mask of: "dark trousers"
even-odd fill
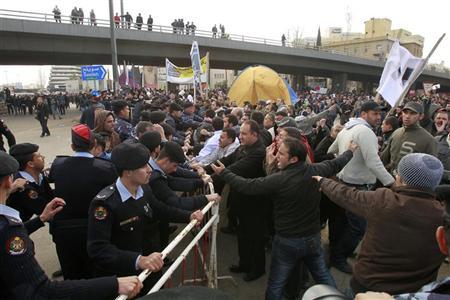
[[[346,224],[341,232],[342,233],[340,237],[336,238],[336,242],[334,245],[331,260],[336,263],[345,263],[347,258],[352,255],[359,243],[362,239],[366,230],[367,222],[364,218],[356,215],[349,211],[345,211],[346,220]],[[342,182],[345,184],[356,188],[362,190],[371,190],[373,186],[367,185],[353,185]],[[334,234],[334,235],[339,234],[339,232]]]
[[[328,233],[329,245],[329,249],[330,259],[334,261],[336,246],[339,240],[343,235],[346,229],[347,223],[347,219],[346,215],[345,210],[337,205],[329,199],[326,195],[322,193],[320,205],[320,218],[321,224],[328,222],[328,227],[329,235]]]
[[[44,118],[44,119],[39,120],[40,122],[42,132],[41,135],[42,136],[46,135],[44,134],[50,135],[50,132],[47,125],[48,119]]]
[[[290,275],[293,269],[303,261],[308,268],[312,276],[317,284],[326,284],[335,287],[337,286],[326,265],[321,245],[320,232],[311,236],[295,238],[287,238],[275,235],[272,247],[271,267],[266,292],[266,299],[282,299],[283,291]]]
[[[11,115],[14,113],[14,110],[12,105],[8,104],[7,106],[8,114]]]
[[[83,220],[73,220],[55,221],[51,228],[52,237],[55,244],[57,253],[64,279],[83,279],[91,278],[93,273],[92,263],[88,256],[86,247],[87,243],[87,220]]]
[[[253,211],[244,215],[238,216],[237,235],[239,259],[239,266],[248,273],[255,274],[260,274],[265,272],[265,236],[267,225],[265,219],[265,214],[258,211]]]

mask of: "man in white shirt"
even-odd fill
[[[197,156],[195,158],[196,161],[198,161],[205,157],[209,155],[215,150],[219,147],[219,141],[224,125],[224,123],[222,119],[218,117],[214,117],[212,121],[212,125],[214,129],[214,133],[206,142],[204,146]]]
[[[222,131],[220,135],[219,143],[219,147],[218,147],[210,154],[196,161],[202,166],[206,166],[216,161],[233,153],[240,145],[239,140],[237,137],[235,130],[231,128],[227,128]]]

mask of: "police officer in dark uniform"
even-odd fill
[[[89,205],[93,198],[105,187],[113,183],[117,176],[114,166],[111,162],[93,156],[91,152],[95,145],[93,133],[86,125],[80,124],[72,127],[72,148],[76,153],[70,157],[57,157],[50,168],[49,181],[55,183],[54,195],[63,198],[67,204],[63,212],[58,215],[52,223],[50,229],[56,248],[64,279],[73,279],[88,278],[92,276],[92,265],[86,252],[86,241]]]
[[[53,199],[45,208],[40,217],[32,219],[24,224],[21,220],[18,211],[5,205],[6,200],[13,184],[13,174],[19,170],[19,163],[12,157],[4,152],[0,152],[0,243],[3,249],[0,253],[0,299],[18,300],[31,299],[111,299],[119,293],[133,297],[139,292],[142,286],[137,277],[116,278],[115,276],[98,278],[89,280],[54,282],[50,281],[34,257],[35,251],[33,242],[28,235],[38,228],[44,226],[43,222],[51,220],[55,214],[59,213],[66,203],[61,199]]]
[[[202,220],[203,216],[201,211],[192,212],[185,210],[181,210],[167,206],[157,200],[153,195],[147,184],[152,170],[148,164],[150,154],[147,148],[141,144],[134,144],[122,143],[113,149],[111,158],[115,165],[120,176],[115,183],[105,188],[95,197],[90,206],[89,211],[88,240],[87,245],[88,253],[96,267],[96,274],[101,275],[117,274],[122,275],[136,274],[140,270],[148,269],[155,273],[163,267],[162,254],[154,251],[158,248],[157,241],[157,220],[161,217],[167,218],[175,222],[188,222],[192,219]],[[144,290],[148,290],[158,277],[144,281]]]
[[[149,181],[149,184],[155,196],[160,200],[170,206],[182,209],[193,210],[205,206],[210,201],[216,201],[220,200],[219,194],[192,196],[193,197],[184,197],[178,196],[170,186],[170,182],[168,179],[168,175],[176,171],[179,164],[185,162],[185,156],[180,146],[174,142],[167,142],[159,154],[158,159],[149,159],[149,164],[153,170],[152,174]],[[162,248],[166,247],[169,241],[169,221],[162,219],[159,226],[161,243]]]
[[[16,144],[16,141],[14,136],[10,129],[7,127],[4,121],[0,119],[0,151],[5,151],[3,136],[5,136],[8,142],[9,147],[11,147]]]
[[[21,220],[25,222],[29,220],[34,214],[39,215],[45,207],[54,197],[53,192],[46,177],[42,172],[45,165],[45,157],[38,152],[39,146],[35,144],[27,143],[20,143],[22,144],[17,144],[10,148],[10,155],[14,157],[19,163],[19,172],[14,175],[14,180],[24,181],[24,184],[18,191],[11,194],[7,201],[7,205],[19,211]]]

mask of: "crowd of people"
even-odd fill
[[[48,174],[44,172],[44,158],[37,145],[28,143],[10,144],[9,154],[0,153],[0,235],[8,250],[1,253],[0,294],[9,299],[21,299],[35,295],[87,295],[98,284],[97,298],[117,293],[142,294],[161,276],[161,268],[169,262],[161,260],[161,251],[170,241],[170,222],[188,222],[192,219],[202,220],[201,208],[209,201],[222,201],[227,209],[226,224],[220,229],[223,233],[236,235],[238,250],[229,272],[242,273],[244,281],[254,281],[269,271],[265,299],[294,299],[312,282],[337,287],[329,268],[353,275],[346,294],[353,296],[371,291],[396,295],[414,294],[427,284],[428,293],[448,294],[450,279],[435,283],[438,271],[448,253],[450,208],[444,202],[449,200],[450,169],[449,100],[445,94],[407,96],[401,105],[393,109],[379,97],[355,93],[336,93],[322,94],[305,91],[298,92],[299,101],[293,105],[280,99],[249,102],[240,107],[221,90],[213,90],[194,99],[189,92],[180,93],[141,89],[129,89],[116,94],[106,91],[93,95],[79,95],[74,98],[82,111],[79,124],[71,128],[73,156],[55,158]],[[28,234],[48,222],[65,281],[51,283],[34,259],[34,248]],[[212,181],[218,194],[181,197],[178,192],[190,192]],[[153,271],[150,279],[141,284],[134,275],[145,268]],[[321,241],[324,228],[328,230],[328,251],[324,251]],[[49,106],[44,96],[36,96],[37,105]],[[270,265],[265,260],[267,248],[272,252]],[[354,266],[347,260],[357,252]],[[16,289],[22,283],[31,286],[27,289]]]

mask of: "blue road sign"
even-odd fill
[[[92,66],[81,66],[81,72],[82,80],[103,80],[105,77],[106,73],[106,69],[101,65],[94,65]]]

